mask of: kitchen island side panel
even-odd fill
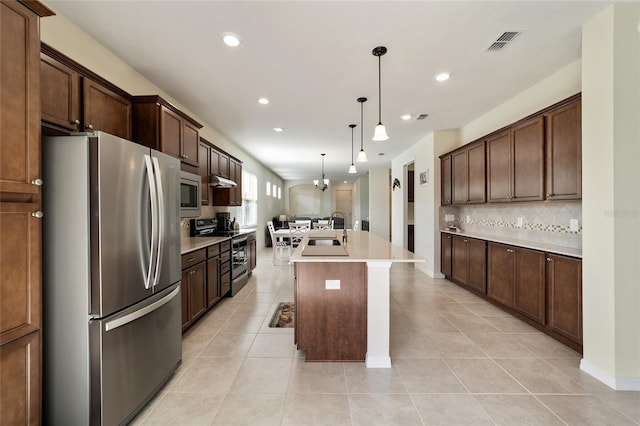
[[[367,349],[367,281],[366,264],[362,262],[318,262],[297,264],[296,299],[297,349],[306,350],[306,361],[364,361]],[[339,289],[328,289],[327,280],[339,280]]]

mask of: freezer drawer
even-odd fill
[[[171,376],[181,362],[181,303],[180,288],[179,283],[116,315],[90,323],[91,366],[91,424],[116,425],[128,422],[157,392]]]

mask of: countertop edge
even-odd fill
[[[441,229],[440,232],[454,235],[458,235],[497,243],[517,246],[529,249],[536,250],[571,257],[582,259],[582,250],[570,247],[559,246],[550,244],[534,242],[506,237],[495,236],[470,232],[460,231],[454,231],[445,229]]]

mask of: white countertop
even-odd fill
[[[217,244],[224,241],[231,240],[231,237],[226,237],[214,236],[212,237],[186,237],[181,239],[181,254],[185,254],[194,251],[205,248],[212,245]]]
[[[483,234],[464,231],[451,231],[444,228],[441,232],[489,241],[499,243],[507,244],[557,254],[569,256],[571,257],[582,258],[582,250],[570,247],[561,246],[539,242],[535,242],[506,237],[487,234]]]
[[[425,260],[398,246],[390,243],[390,242],[367,231],[348,231],[348,235],[347,242],[342,245],[347,250],[348,256],[303,256],[302,252],[307,244],[309,237],[318,236],[326,237],[333,236],[342,242],[342,230],[336,230],[334,231],[310,231],[292,254],[290,260],[293,262],[356,262],[379,261],[404,262],[424,262]]]

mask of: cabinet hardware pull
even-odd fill
[[[510,253],[514,253],[514,250],[510,249],[506,249],[506,251]]]
[[[84,127],[88,129],[93,129],[93,125],[91,124],[89,124]]]
[[[552,262],[552,259],[548,257],[546,258],[547,262]]]
[[[188,262],[193,262],[195,259],[195,257],[193,257],[186,260]]]
[[[42,218],[44,215],[42,211],[35,211],[37,212],[32,212],[31,215],[36,218]]]
[[[80,124],[80,121],[77,119],[73,120],[69,123],[71,124],[75,124],[76,125]]]
[[[466,239],[462,240],[466,243],[470,242]]]
[[[37,178],[31,181],[32,184],[37,186],[41,186],[43,185],[43,181],[41,179]]]

